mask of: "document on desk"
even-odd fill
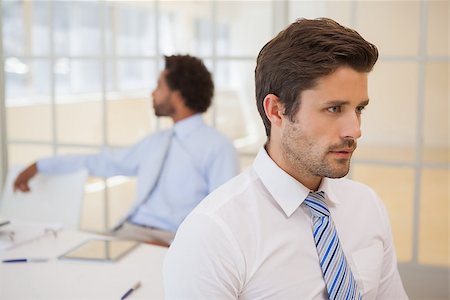
[[[41,223],[21,221],[13,219],[11,219],[9,224],[0,227],[0,251],[8,250],[13,248],[27,243],[40,238],[46,235],[56,235],[63,227],[63,223]]]

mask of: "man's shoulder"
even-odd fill
[[[247,198],[245,195],[255,188],[255,181],[257,177],[254,171],[250,168],[249,168],[231,179],[213,191],[194,209],[193,213],[200,212],[206,214],[217,214],[228,207],[235,207],[238,209],[242,202]]]
[[[369,202],[378,206],[380,201],[379,197],[373,189],[369,186],[367,184],[350,179],[346,178],[340,178],[338,179],[328,179],[328,183],[329,189],[340,201],[355,201],[362,205],[368,204]]]
[[[233,153],[236,151],[231,140],[225,135],[219,131],[215,128],[205,124],[196,130],[191,134],[189,138],[190,138],[191,142],[201,146],[203,150],[209,152],[213,153],[222,152]]]
[[[196,133],[199,134],[205,134],[209,136],[214,138],[215,140],[223,142],[231,143],[231,142],[228,137],[217,129],[209,125],[206,124],[200,128],[202,129]]]
[[[350,179],[346,178],[342,178],[332,179],[328,178],[329,185],[334,188],[337,189],[345,188],[354,191],[369,192],[373,192],[373,190],[371,187],[364,183]]]
[[[172,129],[168,128],[169,129],[161,129],[154,132],[149,133],[140,139],[137,143],[144,143],[148,142],[157,141],[164,137],[169,135],[172,133]]]

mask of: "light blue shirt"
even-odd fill
[[[237,153],[230,141],[215,129],[204,124],[201,115],[197,114],[174,124],[172,129],[164,130],[148,136],[130,148],[116,151],[105,150],[98,154],[88,155],[71,155],[57,156],[39,160],[37,164],[39,172],[46,173],[66,173],[86,168],[92,176],[98,176],[107,177],[120,175],[127,176],[137,176],[137,195],[134,204],[127,217],[128,221],[136,224],[159,228],[168,231],[175,232],[186,216],[203,198],[220,185],[238,173],[239,166]],[[161,152],[167,152],[160,149],[168,138],[172,138],[161,172],[155,169],[162,161]],[[155,173],[159,175],[155,186],[153,178]]]

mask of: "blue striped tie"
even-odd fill
[[[355,280],[346,259],[340,244],[338,236],[333,222],[330,216],[330,213],[324,201],[325,199],[324,192],[310,192],[304,202],[310,209],[313,219],[313,234],[320,262],[327,288],[328,295],[331,300],[340,299],[362,299]]]

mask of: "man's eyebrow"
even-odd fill
[[[360,106],[367,106],[369,103],[369,99],[365,100],[360,103]]]
[[[350,103],[349,101],[339,100],[331,100],[326,102],[325,101],[324,105],[331,106],[338,106],[345,105]]]
[[[324,105],[335,106],[347,105],[350,104],[350,101],[342,100],[332,100],[325,102]],[[368,99],[359,103],[358,106],[365,106],[369,104],[369,99]]]

